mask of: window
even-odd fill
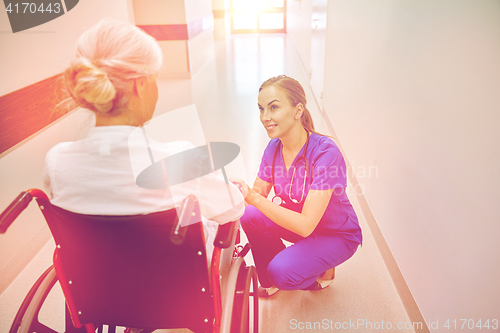
[[[285,0],[231,0],[231,31],[233,34],[238,33],[282,33],[286,32],[286,4]]]

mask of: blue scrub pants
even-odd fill
[[[327,234],[314,231],[311,235],[305,238],[282,227],[273,222],[252,205],[247,205],[244,214],[240,219],[242,227],[249,240],[261,287],[269,287],[274,286],[281,290],[295,290],[306,289],[313,284],[320,275],[329,269],[337,266],[351,257],[358,247],[350,244],[341,236],[335,233]],[[287,248],[283,243],[282,239],[295,243]]]

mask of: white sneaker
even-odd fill
[[[259,286],[258,289],[258,296],[261,297],[269,297],[275,294],[279,291],[279,289],[273,286],[268,288],[266,288]]]
[[[331,268],[333,269],[330,269],[325,272],[316,280],[321,287],[323,289],[329,286],[333,281],[335,277],[335,268]]]

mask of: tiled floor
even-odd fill
[[[206,141],[227,141],[236,143],[241,147],[248,181],[252,184],[257,172],[261,155],[269,139],[258,118],[257,97],[258,88],[263,81],[273,76],[284,74],[296,78],[304,85],[309,101],[308,107],[313,115],[317,132],[329,134],[315,104],[304,72],[300,65],[290,40],[284,35],[236,35],[225,41],[216,41],[216,53],[191,80],[171,81],[159,80],[160,95],[156,115],[190,104],[196,105]],[[404,329],[409,320],[363,216],[355,194],[349,197],[359,215],[365,243],[352,258],[337,268],[335,282],[327,289],[320,291],[308,291],[280,292],[271,298],[260,300],[260,332],[293,332],[297,331],[318,332],[338,331],[347,332],[413,332],[413,329]],[[8,289],[0,297],[0,332],[7,332],[24,296],[36,279],[50,264],[54,245],[51,240]],[[48,318],[55,329],[61,329],[63,321],[63,304],[62,295],[57,289],[50,297],[41,315]],[[247,255],[247,262],[252,262],[251,255]]]

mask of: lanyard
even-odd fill
[[[289,189],[288,198],[294,203],[301,203],[304,197],[305,192],[305,188],[308,171],[308,161],[306,157],[307,148],[308,148],[310,134],[307,130],[307,138],[303,153],[301,157],[297,158],[293,166],[294,169]],[[302,188],[302,194],[300,200],[295,199],[291,197],[292,189],[296,171],[297,169],[297,165],[300,160],[303,160],[305,164],[304,180]],[[274,169],[275,159],[277,155],[278,150],[282,148],[282,144],[280,140],[280,144],[276,147],[273,158],[272,165],[272,174],[271,174],[273,190],[275,185],[274,176]],[[278,204],[281,204],[283,200],[278,196],[275,191],[275,195],[272,200],[272,201]]]

